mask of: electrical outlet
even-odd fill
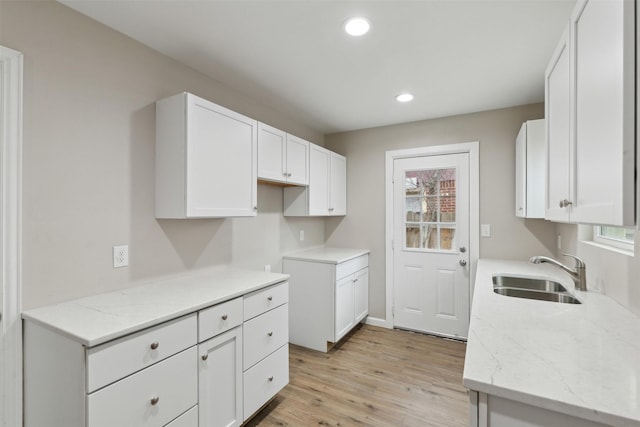
[[[299,239],[300,241],[304,241],[304,230],[300,230],[299,233]]]
[[[265,265],[264,267],[264,271],[267,272],[271,272],[271,265]]]
[[[480,236],[483,237],[491,237],[491,228],[490,224],[481,224],[480,231]]]
[[[129,258],[128,245],[123,245],[119,246],[113,246],[113,267],[116,268],[128,266],[129,262]]]

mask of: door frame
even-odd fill
[[[21,290],[22,270],[21,266],[22,228],[22,154],[23,120],[23,54],[0,45],[0,85],[3,95],[0,101],[0,119],[5,126],[0,135],[0,185],[1,189],[0,206],[0,260],[2,271],[0,278],[0,292],[2,292],[2,314],[0,348],[2,364],[0,368],[0,415],[0,426],[22,426],[22,324],[21,320],[22,302]]]
[[[389,151],[385,152],[385,234],[386,300],[385,321],[375,323],[379,326],[394,328],[393,304],[394,278],[393,228],[394,224],[393,211],[393,175],[394,163],[396,159],[452,154],[469,153],[469,243],[470,277],[469,307],[471,307],[477,264],[479,255],[479,141],[450,144]]]

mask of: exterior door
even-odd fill
[[[394,327],[402,328],[450,337],[467,338],[469,319],[470,282],[469,263],[469,153],[461,153],[399,159],[394,160],[394,230],[393,234],[394,280]]]

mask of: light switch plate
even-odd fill
[[[491,228],[490,224],[481,224],[481,226],[480,233],[481,237],[491,237]]]

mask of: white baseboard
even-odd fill
[[[389,329],[393,329],[393,323],[384,319],[376,318],[369,316],[366,319],[365,323],[369,325],[381,327]]]

